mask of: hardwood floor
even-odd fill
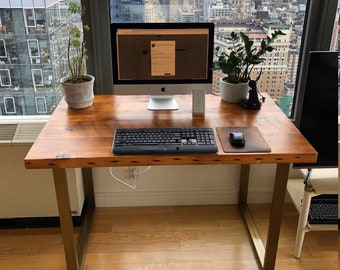
[[[109,208],[95,208],[94,216],[84,266],[84,270],[147,270],[151,269],[182,270],[226,270],[259,269],[257,265],[243,220],[236,205],[224,205],[220,206],[179,206],[157,207]],[[0,230],[0,270],[62,270],[66,269],[64,258],[61,236],[58,228],[38,229]],[[325,269],[329,270],[338,269],[338,232],[310,232],[306,234],[301,259],[295,259],[293,255],[298,214],[290,203],[285,206],[276,265],[276,269],[289,270],[293,269],[318,270]],[[251,210],[263,238],[266,233],[270,205],[250,205]]]

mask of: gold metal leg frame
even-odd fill
[[[273,198],[270,216],[266,248],[264,246],[257,228],[249,210],[247,203],[250,165],[241,165],[241,171],[240,182],[239,203],[240,207],[254,245],[259,260],[263,269],[268,270],[274,270],[280,231],[285,194],[289,170],[289,164],[277,164],[273,194]],[[92,176],[91,169],[83,169],[83,176],[85,195],[86,200],[88,205],[78,241],[78,245],[75,243],[68,188],[67,183],[66,169],[53,169],[53,173],[58,207],[67,268],[69,270],[79,270],[82,263],[83,255],[85,252],[93,210],[95,206],[94,202]]]
[[[86,250],[93,210],[95,206],[94,202],[92,174],[91,169],[83,169],[83,180],[86,204],[85,215],[82,221],[82,227],[81,227],[77,245],[74,238],[74,231],[72,219],[69,195],[67,183],[66,169],[53,169],[53,175],[60,221],[62,237],[67,268],[69,270],[79,270],[82,264],[83,256]]]
[[[277,164],[274,187],[273,193],[273,197],[270,216],[268,230],[266,248],[264,246],[254,220],[251,215],[247,202],[248,189],[250,165],[242,165],[241,170],[240,184],[239,203],[241,210],[256,252],[261,265],[264,270],[274,270],[279,239],[282,215],[288,177],[290,164]]]

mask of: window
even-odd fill
[[[25,27],[29,28],[30,27],[36,27],[36,21],[35,16],[34,9],[24,9],[24,13]]]
[[[62,97],[63,93],[60,86],[60,78],[68,74],[68,65],[65,63],[67,47],[67,34],[71,25],[80,23],[80,18],[71,17],[67,11],[69,1],[57,0],[52,1],[36,0],[7,0],[1,1],[0,8],[0,104],[1,110],[0,114],[7,115],[5,108],[10,108],[9,104],[5,105],[5,101],[14,103],[11,108],[16,108],[16,115],[33,115],[51,113],[59,102]],[[12,96],[15,91],[15,98],[8,101],[7,97]],[[38,91],[40,97],[36,97]],[[7,110],[13,113],[15,110]]]
[[[33,69],[31,70],[32,76],[33,86],[44,86],[42,71],[41,69]]]
[[[7,87],[12,85],[10,73],[9,69],[0,69],[0,85],[3,86]]]
[[[15,104],[14,97],[5,97],[3,98],[4,102],[4,106],[5,112],[7,114],[16,114],[16,108]]]
[[[218,32],[227,32],[226,25],[243,29],[261,30],[262,34],[266,34],[265,29],[279,26],[289,33],[278,41],[278,50],[274,51],[275,59],[268,57],[267,71],[270,79],[273,72],[282,72],[281,78],[276,77],[276,91],[273,97],[286,114],[290,116],[290,111],[282,108],[292,108],[294,97],[298,95],[297,75],[301,73],[306,66],[300,48],[311,50],[315,49],[317,45],[325,41],[321,39],[304,42],[307,36],[303,29],[310,29],[316,33],[333,32],[334,39],[328,42],[328,48],[337,48],[337,30],[338,22],[334,13],[326,12],[324,7],[334,5],[338,0],[260,1],[224,1],[227,5],[220,5],[215,1],[204,0],[163,4],[164,0],[153,2],[141,0],[113,0],[101,1],[81,0],[87,11],[85,15],[92,29],[91,33],[87,33],[87,43],[91,44],[95,41],[95,46],[89,46],[88,72],[96,77],[96,93],[101,94],[112,94],[112,70],[111,59],[106,54],[110,45],[109,24],[106,18],[111,18],[112,22],[149,22],[156,21],[169,22],[192,21],[214,21]],[[4,97],[9,97],[14,90],[18,94],[14,100],[17,110],[17,114],[37,115],[35,95],[39,85],[39,91],[45,98],[48,113],[52,112],[62,95],[59,79],[67,73],[66,57],[67,39],[66,33],[72,23],[78,23],[67,14],[67,1],[57,0],[53,1],[31,0],[8,0],[0,5],[0,107],[4,108]],[[264,77],[260,90],[271,92],[269,85],[272,80]],[[224,42],[225,36],[216,36],[216,41]],[[93,59],[94,54],[100,61]]]
[[[27,42],[28,50],[30,59],[31,58],[35,58],[40,56],[40,52],[38,40],[36,39],[28,39]]]
[[[36,109],[37,113],[40,114],[46,114],[47,112],[46,102],[46,98],[44,97],[35,97]]]
[[[5,44],[5,40],[4,39],[0,39],[0,58],[7,58],[7,53]]]
[[[219,5],[213,1],[191,2],[184,7],[180,4],[164,4],[160,2],[156,5],[144,4],[144,1],[134,1],[130,0],[124,1],[110,0],[111,22],[151,22],[155,21],[170,22],[192,21],[190,22],[209,21],[215,22],[216,37],[215,42],[219,41],[219,45],[225,43],[223,36],[234,30],[247,32],[254,35],[254,42],[258,44],[260,39],[255,35],[270,35],[270,30],[279,29],[287,34],[277,40],[277,49],[267,56],[262,72],[268,76],[262,76],[258,83],[261,87],[259,91],[268,92],[281,108],[291,108],[294,100],[294,96],[299,90],[296,84],[298,74],[302,74],[303,70],[298,68],[301,62],[300,53],[304,48],[306,34],[303,29],[318,29],[306,26],[312,24],[321,24],[324,28],[333,30],[338,23],[335,14],[334,5],[338,1],[334,0],[319,1],[315,0],[295,1],[234,1],[224,5]],[[328,49],[335,50],[337,47],[335,42],[331,44],[328,40]],[[280,72],[281,76],[273,77],[274,72]],[[320,16],[327,11],[327,19]],[[287,115],[291,116],[291,111],[284,110]],[[275,92],[270,86],[275,84]],[[136,4],[141,8],[133,9]],[[317,14],[317,16],[311,18],[311,14]],[[338,33],[334,31],[334,38]],[[198,10],[199,16],[195,15]],[[266,77],[271,79],[267,81]]]

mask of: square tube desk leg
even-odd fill
[[[271,209],[267,238],[265,259],[264,264],[264,269],[275,269],[275,264],[278,245],[280,232],[282,215],[286,192],[290,164],[277,164],[275,180],[273,192],[272,204]]]
[[[53,169],[53,175],[58,207],[62,236],[67,267],[68,270],[79,270],[79,264],[74,236],[74,232],[71,212],[69,194],[68,190],[66,173],[66,169]]]
[[[256,251],[259,260],[263,269],[268,270],[274,270],[279,239],[281,223],[283,209],[290,164],[277,164],[271,210],[268,229],[266,248],[264,246],[254,220],[253,219],[247,204],[248,187],[249,179],[250,165],[242,165],[241,170],[240,184],[239,201],[240,208]]]

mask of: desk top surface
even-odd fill
[[[267,97],[260,110],[248,110],[243,108],[238,104],[232,104],[221,101],[220,96],[206,95],[206,113],[202,115],[192,115],[191,96],[175,96],[180,108],[175,111],[150,111],[146,109],[149,97],[145,96],[129,96],[99,95],[94,98],[94,103],[91,107],[80,110],[69,109],[63,99],[53,113],[25,158],[25,166],[30,169],[41,168],[74,168],[124,166],[165,165],[216,164],[251,164],[274,163],[300,163],[315,162],[317,158],[317,153],[294,125],[282,112],[272,100]],[[164,127],[227,127],[230,126],[256,126],[271,149],[269,153],[224,153],[215,130],[218,152],[214,154],[153,155],[130,155],[118,156],[112,154],[112,144],[115,128]]]

